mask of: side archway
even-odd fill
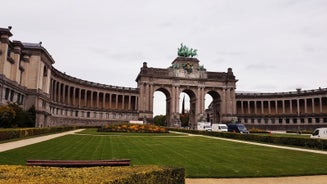
[[[222,110],[221,103],[221,97],[219,93],[215,91],[208,91],[207,94],[208,94],[212,97],[212,101],[207,108],[211,110],[207,111],[206,116],[207,121],[208,121],[214,124],[222,122],[221,121],[221,108]]]
[[[197,103],[197,98],[196,94],[193,90],[189,89],[185,89],[181,91],[181,93],[183,92],[187,94],[188,95],[190,100],[189,101],[190,105],[189,103],[189,123],[188,123],[191,128],[192,128],[196,127],[197,123],[197,119],[198,119],[196,115],[197,115],[197,109],[196,111]]]
[[[168,122],[167,122],[169,115],[170,117],[171,111],[171,94],[169,90],[165,88],[161,87],[160,87],[156,89],[154,89],[153,97],[154,99],[154,93],[156,92],[160,92],[164,94],[165,98],[165,114],[164,114],[166,117],[166,126]],[[153,104],[153,106],[157,105],[162,106],[160,105],[164,106],[164,104]],[[153,102],[155,102],[154,100]],[[153,112],[153,109],[152,110]]]

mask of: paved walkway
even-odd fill
[[[207,179],[203,178],[204,179],[190,179],[186,178],[185,183],[188,184],[326,184],[327,182],[327,175],[321,175],[319,176],[308,176],[288,177],[282,177],[262,178],[244,178],[216,179],[210,179],[212,178]]]
[[[78,129],[76,130],[70,131],[54,134],[43,136],[36,137],[34,138],[30,138],[17,141],[4,143],[0,144],[0,152],[2,152],[13,149],[29,145],[41,142],[55,138],[70,134],[75,134],[73,133],[81,131],[84,129]]]

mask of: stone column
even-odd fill
[[[268,114],[271,114],[271,103],[270,102],[272,101],[268,100]]]
[[[315,113],[315,107],[314,98],[310,99],[312,100],[312,113]]]
[[[109,93],[109,109],[113,108],[112,107],[112,93]]]
[[[128,98],[129,98],[128,103],[128,110],[131,110],[131,95],[129,95]]]
[[[297,99],[297,111],[298,117],[300,114],[300,101],[301,100]]]
[[[118,94],[114,94],[116,95],[115,108],[116,109],[118,109],[118,103],[119,95]]]
[[[93,95],[94,91],[90,91],[90,107],[93,108],[94,106],[93,99]]]
[[[149,93],[150,97],[149,95],[150,98],[150,103],[149,101],[150,104],[149,105],[150,109],[149,109],[153,114],[153,103],[154,93],[153,84],[149,84],[150,86],[149,85],[150,90],[149,88],[150,92],[149,91],[150,95]]]
[[[305,113],[307,113],[307,99],[304,99],[304,103]]]
[[[122,97],[122,110],[125,110],[125,95],[121,95]]]
[[[322,113],[322,97],[320,97],[319,100],[320,113]]]
[[[98,108],[101,108],[99,106],[100,102],[99,95],[100,97],[99,93],[101,92],[97,91],[96,92],[97,96],[95,97],[97,98],[96,101],[96,108],[100,109]]]
[[[76,90],[77,90],[75,86],[73,89],[73,96],[72,105],[75,106],[76,106]]]
[[[57,86],[58,82],[56,81],[54,81],[54,97],[53,97],[55,102],[58,102],[58,84]]]
[[[68,92],[67,99],[67,104],[70,105],[71,105],[71,90],[72,86],[68,86],[68,89],[67,94]]]
[[[103,98],[102,105],[102,109],[106,109],[106,94],[107,93],[103,92]]]
[[[66,104],[66,86],[68,86],[63,83],[63,87],[62,92],[63,90],[62,95],[63,93],[62,98],[62,103],[65,104]]]
[[[61,90],[61,84],[62,83],[58,82],[58,102],[61,103],[61,93],[62,95]]]
[[[257,114],[257,100],[254,100],[254,114]]]

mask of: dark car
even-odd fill
[[[230,124],[226,125],[228,126],[228,132],[243,133],[244,133],[248,134],[249,132],[244,125],[239,123],[240,124]]]

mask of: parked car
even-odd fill
[[[230,124],[226,125],[228,126],[228,132],[243,133],[244,133],[248,134],[249,132],[244,125],[244,124],[239,123],[237,124]]]
[[[226,124],[212,124],[212,131],[223,132],[227,132],[228,130],[228,128]]]
[[[327,128],[318,128],[314,130],[310,137],[311,138],[316,138],[327,139]]]

